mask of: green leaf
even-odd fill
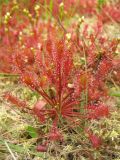
[[[8,0],[0,0],[0,4],[4,3],[8,3],[10,1]]]
[[[4,0],[5,3],[8,3],[10,1],[8,0]]]
[[[50,0],[49,7],[51,13],[52,15],[53,5],[53,0]]]
[[[98,5],[100,5],[100,6],[104,4],[105,2],[105,0],[98,0]]]
[[[106,2],[106,0],[98,0],[98,8],[101,9],[102,7]]]
[[[64,3],[62,1],[59,5],[59,17],[61,21],[64,16]]]
[[[111,91],[110,96],[119,97],[120,97],[120,92],[112,92]]]
[[[27,129],[28,134],[33,138],[37,138],[38,136],[38,134],[35,128],[31,126],[28,126]]]

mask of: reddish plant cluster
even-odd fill
[[[0,65],[0,71],[3,72],[8,72],[8,73],[12,72],[11,69],[11,56],[9,56],[13,54],[12,46],[16,44],[16,42],[20,41],[21,37],[22,36],[28,34],[26,30],[31,30],[30,32],[34,34],[37,37],[38,34],[34,33],[36,32],[35,28],[40,28],[42,24],[43,23],[40,23],[39,17],[44,17],[44,16],[41,11],[45,11],[45,7],[47,7],[46,12],[46,16],[47,14],[56,18],[60,17],[60,14],[63,14],[65,18],[65,13],[61,13],[67,11],[69,16],[70,15],[75,13],[70,10],[70,9],[73,4],[74,4],[75,12],[79,12],[82,14],[86,15],[86,13],[90,14],[94,15],[93,14],[97,15],[102,22],[107,22],[108,20],[113,21],[119,22],[120,13],[119,8],[119,3],[116,3],[112,6],[106,3],[102,6],[101,10],[97,14],[96,10],[98,3],[96,0],[92,1],[93,0],[78,1],[76,0],[64,1],[63,6],[61,6],[62,2],[63,1],[53,1],[52,4],[49,0],[45,2],[46,1],[38,0],[34,0],[30,2],[32,3],[26,3],[22,1],[20,3],[14,2],[12,3],[10,2],[6,4],[2,5],[1,15],[3,16],[0,26],[0,59],[4,59],[3,60]],[[52,5],[51,12],[49,9],[50,3]],[[8,45],[5,49],[4,46],[3,48],[4,44]],[[64,8],[62,10],[64,11],[60,11],[60,7]],[[26,8],[23,7],[26,6]],[[39,5],[40,2],[40,7]],[[79,6],[81,7],[76,7]],[[44,28],[44,23],[43,26]]]
[[[102,8],[100,13],[98,17],[102,20],[103,23],[106,23],[110,21],[115,22],[113,21],[120,23],[120,2],[116,3],[112,5],[110,4],[108,5],[104,5]]]
[[[29,21],[23,14],[19,8],[20,7],[16,4],[9,3],[8,5],[3,5],[1,12],[2,18],[1,16],[0,31],[0,72],[8,73],[12,73],[12,68],[11,63],[13,52],[14,54],[13,47],[19,40],[20,35],[22,32],[26,27]],[[21,21],[18,20],[21,19]]]
[[[79,120],[98,119],[105,117],[109,115],[109,109],[106,105],[102,104],[102,98],[107,95],[105,82],[109,71],[114,68],[114,58],[112,54],[115,50],[117,46],[117,42],[110,42],[109,47],[100,43],[102,39],[99,39],[99,43],[101,51],[98,56],[96,45],[95,47],[95,39],[92,34],[89,39],[90,43],[88,47],[83,40],[79,48],[80,50],[81,58],[84,54],[86,55],[85,60],[87,61],[86,68],[84,63],[80,66],[76,67],[74,63],[74,57],[76,53],[73,54],[72,50],[73,44],[69,42],[69,47],[67,47],[65,39],[58,40],[54,39],[55,33],[50,31],[48,34],[48,39],[43,43],[41,43],[41,47],[34,50],[29,49],[31,48],[22,47],[18,46],[23,50],[16,51],[13,58],[14,63],[14,68],[20,75],[21,82],[33,90],[38,92],[42,96],[44,100],[40,100],[35,104],[33,108],[32,113],[37,116],[40,122],[44,124],[47,122],[52,120],[52,127],[49,131],[49,134],[45,135],[47,138],[47,142],[54,140],[62,140],[63,138],[59,130],[59,126],[66,121],[70,124],[80,125]],[[16,105],[21,105],[23,108],[23,103],[16,98],[6,95],[7,99]],[[95,136],[95,143],[94,140],[94,136],[90,134],[90,140],[95,147],[97,142],[97,138]],[[80,106],[81,102],[85,102],[84,107],[84,112],[82,111]],[[45,146],[39,146],[38,150],[45,151]],[[84,96],[82,100],[83,94]]]
[[[114,75],[114,78],[118,79],[117,78],[119,75],[119,71],[120,67],[119,64],[120,60],[116,53],[119,44],[119,40],[115,39],[111,40],[109,40],[109,38],[105,36],[103,38],[103,24],[99,22],[96,27],[95,25],[94,27],[94,31],[90,34],[88,30],[89,30],[88,25],[85,26],[82,33],[81,32],[82,37],[78,39],[78,35],[75,35],[71,33],[72,35],[72,41],[76,42],[77,44],[78,45],[74,45],[74,52],[79,53],[81,61],[79,63],[75,63],[77,68],[78,66],[79,68],[81,77],[79,74],[76,80],[76,85],[77,87],[79,83],[78,93],[79,92],[85,91],[86,87],[88,88],[87,92],[88,96],[88,101],[92,103],[95,102],[101,101],[102,97],[107,96],[107,92],[106,81],[111,81],[110,77]],[[115,77],[114,73],[115,71],[116,75]]]
[[[49,114],[50,118],[54,117],[55,120],[57,120],[60,113],[64,117],[68,117],[74,114],[72,106],[77,103],[77,101],[73,96],[72,100],[71,97],[73,92],[73,88],[69,88],[68,85],[72,81],[73,63],[72,56],[73,56],[69,49],[68,51],[63,41],[63,40],[55,42],[54,41],[53,39],[48,39],[46,43],[46,46],[43,52],[39,49],[36,53],[28,52],[26,52],[26,48],[22,50],[24,50],[26,55],[22,54],[24,58],[20,58],[18,53],[14,57],[14,64],[16,64],[15,68],[16,67],[19,71],[21,76],[21,81],[32,88],[34,90],[35,90],[43,96],[44,98],[52,108],[53,109],[44,110],[43,108],[39,109],[42,110],[42,115],[45,111],[44,115]],[[46,93],[45,89],[49,90]],[[37,103],[36,106],[40,106]]]
[[[81,0],[79,2],[79,8],[78,8],[80,13],[82,14],[86,14],[91,15],[96,14],[97,1],[95,0],[83,0],[85,1]]]

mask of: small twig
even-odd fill
[[[17,160],[9,146],[7,142],[5,141],[4,140],[5,145],[10,153],[13,159],[13,160]]]
[[[85,62],[85,70],[86,76],[88,73],[86,72],[88,72],[87,59],[85,49],[85,41],[86,40],[82,39],[83,41],[83,50]],[[85,92],[86,102],[86,107],[88,103],[88,78],[86,81],[86,88]]]
[[[14,74],[4,73],[0,73],[0,77],[19,77],[19,75],[18,74]]]
[[[63,26],[59,17],[58,16],[57,22],[59,25],[63,30],[66,35],[67,31],[64,26]]]

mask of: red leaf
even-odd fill
[[[99,148],[102,142],[100,137],[97,136],[93,134],[91,134],[90,133],[89,138],[94,148]]]
[[[48,136],[49,139],[53,141],[59,140],[63,140],[63,137],[59,131],[57,127],[53,126]]]
[[[102,105],[96,105],[98,106],[92,105],[91,105],[87,107],[88,111],[88,118],[91,119],[98,119],[102,117],[107,117],[109,114],[109,108],[107,106],[100,104]]]
[[[4,98],[6,99],[13,104],[19,107],[26,107],[27,105],[25,101],[22,101],[18,99],[18,98],[7,92],[6,94],[5,92]]]
[[[40,152],[47,152],[47,146],[45,145],[38,145],[37,147],[37,151]]]
[[[42,121],[42,123],[45,122],[45,114],[44,116],[45,110],[43,110],[43,109],[46,104],[46,102],[41,100],[39,100],[35,105],[33,109],[33,111],[35,114],[35,116],[36,114],[39,119],[41,123]]]

